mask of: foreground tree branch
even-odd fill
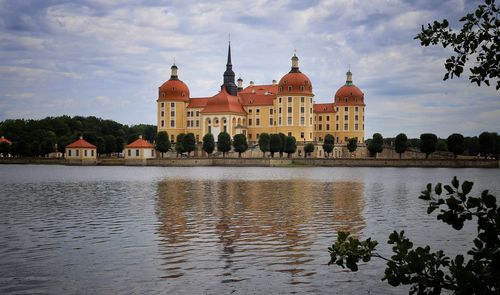
[[[443,251],[432,252],[429,246],[415,248],[412,242],[404,235],[404,231],[399,232],[395,231],[389,235],[388,243],[392,245],[393,255],[389,258],[384,257],[375,251],[378,243],[370,238],[363,241],[351,237],[349,233],[339,232],[336,242],[328,248],[331,258],[329,264],[335,264],[353,271],[357,271],[359,261],[368,262],[373,256],[387,261],[387,266],[383,279],[393,286],[411,285],[410,294],[440,294],[442,290],[448,290],[455,294],[500,294],[500,209],[497,205],[496,198],[485,189],[479,197],[468,196],[473,186],[472,182],[464,181],[461,185],[455,176],[450,185],[443,185],[439,183],[434,187],[429,183],[419,198],[430,202],[426,213],[430,214],[439,209],[437,219],[452,226],[456,230],[461,230],[465,222],[474,219],[477,223],[477,236],[474,240],[474,245],[467,253],[471,258],[466,262],[463,255],[458,255],[453,259],[445,255]]]

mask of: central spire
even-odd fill
[[[230,40],[229,42],[228,51],[227,63],[226,66],[226,71],[224,72],[223,79],[224,82],[223,87],[225,87],[228,93],[234,96],[238,95],[237,94],[237,87],[235,83],[235,74],[232,69]]]

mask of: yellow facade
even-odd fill
[[[177,78],[177,67],[173,65],[171,78],[160,89],[158,104],[158,131],[166,131],[173,143],[179,133],[193,133],[199,143],[203,136],[210,132],[216,137],[219,132],[225,131],[232,136],[239,133],[245,134],[249,142],[257,142],[261,133],[281,133],[295,137],[298,142],[322,142],[327,134],[333,135],[336,143],[345,144],[349,138],[358,138],[358,143],[364,143],[365,108],[364,95],[357,87],[352,84],[352,74],[348,71],[346,84],[338,90],[332,102],[328,104],[315,104],[311,81],[298,70],[298,59],[295,55],[292,59],[292,69],[289,74],[285,75],[277,86],[274,80],[272,85],[254,85],[252,81],[247,88],[241,87],[242,80],[238,79],[238,100],[245,113],[224,111],[212,113],[204,112],[205,105],[211,98],[194,98],[184,97],[184,93],[189,94],[189,90],[185,84]],[[259,92],[254,90],[258,88],[267,90]],[[320,105],[327,105],[328,108],[322,109]],[[166,89],[167,95],[163,94],[162,89]],[[168,91],[173,91],[170,98]],[[253,92],[256,98],[251,99]]]

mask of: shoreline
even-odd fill
[[[500,161],[493,159],[382,159],[368,158],[346,159],[339,158],[335,159],[331,158],[223,158],[209,158],[194,157],[190,158],[161,158],[142,160],[126,160],[123,158],[99,158],[96,160],[73,160],[37,158],[0,158],[0,164],[14,164],[61,165],[84,166],[148,166],[171,167],[198,167],[209,166],[232,167],[399,167],[403,168],[407,167],[436,168],[500,168]]]

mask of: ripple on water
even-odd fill
[[[349,231],[358,236],[373,236],[381,242],[380,251],[391,250],[384,242],[389,231],[395,228],[404,229],[419,242],[425,242],[449,252],[458,252],[470,242],[472,227],[457,233],[435,222],[435,217],[425,216],[425,204],[416,198],[426,182],[448,181],[456,174],[463,179],[470,174],[477,183],[491,185],[500,177],[498,170],[389,169],[313,168],[270,169],[256,168],[185,168],[16,166],[0,165],[2,189],[0,195],[0,294],[36,293],[53,294],[88,292],[94,294],[132,293],[225,294],[281,294],[285,293],[338,294],[403,294],[402,289],[393,289],[380,282],[385,263],[376,261],[360,265],[360,272],[354,273],[326,265],[329,257],[326,249],[334,240],[338,231]],[[498,184],[492,191],[500,191]]]

